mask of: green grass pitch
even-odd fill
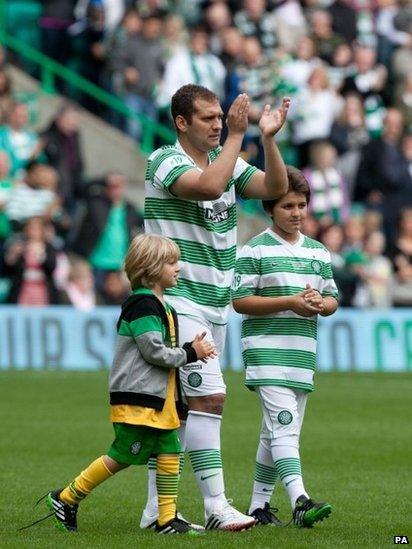
[[[314,498],[326,499],[333,504],[333,512],[330,518],[310,529],[256,527],[251,531],[240,533],[213,532],[199,538],[163,537],[137,529],[146,489],[146,468],[132,467],[102,485],[83,503],[79,512],[79,533],[66,534],[55,529],[51,519],[19,533],[18,528],[46,514],[46,504],[33,508],[35,500],[50,489],[62,487],[93,459],[105,452],[112,439],[112,429],[107,419],[107,373],[27,372],[0,372],[0,449],[1,460],[0,547],[31,548],[113,548],[136,547],[153,548],[172,547],[227,548],[235,547],[266,548],[392,547],[394,535],[407,535],[412,542],[412,374],[318,374],[315,392],[309,398],[301,443],[301,454],[306,487]],[[240,510],[245,510],[249,501],[260,418],[257,396],[244,388],[242,374],[227,373],[228,399],[223,421],[223,456],[228,496]],[[186,463],[180,488],[179,507],[185,516],[202,523],[202,508],[189,463]],[[278,486],[272,504],[280,509],[280,517],[286,521],[290,519],[290,509],[282,487]]]

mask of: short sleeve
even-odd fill
[[[335,282],[333,278],[333,274],[329,251],[325,250],[327,255],[327,257],[323,265],[322,270],[322,286],[321,293],[322,297],[333,297],[337,300],[339,299],[339,295],[337,287]]]
[[[154,157],[149,159],[147,171],[147,178],[156,189],[169,191],[170,188],[183,173],[190,170],[199,170],[199,169],[188,156],[175,149],[166,149],[161,151]]]
[[[256,249],[246,245],[242,249],[236,262],[235,268],[235,272],[231,290],[231,294],[232,300],[255,295],[258,287],[261,273],[261,261]]]
[[[258,169],[251,165],[241,158],[238,158],[234,169],[233,176],[235,183],[236,194],[245,199],[244,192],[251,179],[253,175]]]

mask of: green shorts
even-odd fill
[[[119,463],[126,464],[140,465],[147,464],[150,457],[160,454],[179,454],[180,450],[180,443],[177,429],[165,430],[142,426],[138,426],[122,423],[114,423],[115,439],[108,451],[107,455]]]

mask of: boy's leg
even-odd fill
[[[265,387],[261,386],[258,390],[261,399],[264,419],[267,428],[271,434],[271,451],[276,470],[288,494],[293,512],[293,519],[295,524],[301,526],[310,526],[314,523],[328,516],[331,511],[331,506],[327,503],[315,503],[309,497],[304,487],[301,469],[301,464],[299,450],[299,440],[307,398],[307,392],[294,390],[286,387],[271,386]]]
[[[114,474],[128,466],[117,462],[108,456],[101,456],[95,460],[84,470],[67,486],[63,489],[50,492],[47,496],[46,501],[48,506],[54,513],[57,527],[62,530],[67,531],[77,531],[77,512],[78,504],[95,488]]]
[[[150,457],[148,464],[148,487],[146,504],[142,514],[140,525],[140,528],[150,528],[154,527],[159,515],[158,504],[158,497],[156,483],[156,473],[157,461],[155,457]],[[184,465],[185,457],[185,451],[186,447],[185,438],[186,421],[181,421],[181,424],[178,430],[178,434],[181,449],[179,461],[179,479]]]
[[[153,451],[157,453],[157,462],[156,479],[158,499],[159,517],[155,527],[155,531],[160,534],[182,534],[197,535],[200,533],[186,521],[179,518],[177,515],[176,505],[179,479],[179,463],[180,445],[177,430],[164,431],[158,430],[156,435],[157,441]]]
[[[178,488],[179,474],[179,454],[162,454],[157,456],[156,482],[158,498],[158,525],[162,526],[171,521],[176,517],[176,505]]]
[[[288,494],[293,510],[297,499],[301,495],[308,497],[303,484],[299,448],[300,430],[304,412],[304,405],[306,401],[306,395],[302,395],[302,403],[299,416],[296,394],[294,390],[286,387],[271,386],[267,387],[261,386],[258,390],[261,399],[265,424],[271,435],[271,451],[276,470]]]
[[[275,487],[277,476],[276,470],[272,459],[270,434],[263,418],[262,423],[259,443],[256,455],[255,470],[255,475],[251,502],[247,513],[256,519],[258,524],[267,525],[267,524],[276,525],[281,525],[281,521],[276,517],[275,513],[277,509],[270,509],[270,501]]]
[[[69,505],[77,505],[95,488],[114,474],[128,466],[117,462],[105,454],[95,460],[84,470],[66,487],[59,493],[59,499],[63,502]]]

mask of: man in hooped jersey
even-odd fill
[[[249,97],[242,93],[234,100],[227,114],[227,137],[222,148],[220,141],[223,122],[223,113],[217,96],[205,87],[189,84],[180,88],[172,97],[171,110],[178,138],[175,144],[161,147],[150,155],[146,171],[145,232],[163,234],[174,240],[181,249],[181,275],[177,286],[168,293],[167,298],[178,313],[181,341],[192,341],[199,331],[207,331],[206,339],[213,339],[219,352],[223,351],[230,300],[230,290],[236,257],[236,195],[246,198],[274,199],[286,193],[288,186],[286,168],[273,137],[285,123],[290,101],[284,97],[281,107],[275,110],[266,104],[259,122],[265,157],[265,172],[253,167],[238,156],[248,124]],[[220,428],[226,388],[217,357],[206,364],[200,361],[182,369],[181,380],[189,411],[186,425],[181,427],[180,434],[182,450],[187,450],[204,502],[206,528],[238,531],[253,527],[255,519],[239,512],[226,500],[220,448]],[[149,481],[148,500],[140,524],[142,528],[151,527],[157,518],[157,499],[154,470],[149,463]]]

